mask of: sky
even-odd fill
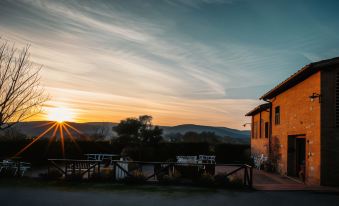
[[[250,120],[243,115],[260,103],[258,99],[261,95],[291,75],[303,66],[312,62],[339,56],[339,1],[287,0],[276,1],[252,0],[120,0],[110,1],[96,0],[46,1],[32,0],[0,0],[0,35],[3,39],[14,43],[19,47],[30,43],[31,60],[35,63],[43,65],[41,83],[52,98],[43,106],[46,112],[56,107],[66,108],[74,114],[74,120],[79,122],[102,121],[117,122],[122,119],[147,114],[153,116],[155,125],[174,125],[188,123],[244,129],[242,125]],[[41,120],[49,116],[41,113],[32,120]]]

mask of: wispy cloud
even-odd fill
[[[32,60],[44,65],[43,76],[43,83],[54,97],[50,105],[68,104],[79,109],[79,119],[86,121],[102,119],[115,121],[126,116],[150,113],[162,124],[182,123],[186,122],[225,125],[238,127],[244,119],[243,114],[257,103],[255,98],[309,61],[330,57],[339,51],[329,45],[327,40],[323,38],[323,33],[313,31],[311,26],[300,29],[293,24],[288,32],[271,19],[262,17],[263,13],[278,12],[271,4],[265,4],[265,12],[261,11],[258,6],[248,1],[201,0],[197,1],[185,0],[179,1],[169,0],[165,2],[153,1],[138,2],[126,1],[41,1],[37,0],[7,1],[0,1],[0,23],[1,35],[19,45],[31,42]],[[287,21],[282,17],[275,20],[282,22]],[[326,33],[336,33],[331,29],[327,29]]]

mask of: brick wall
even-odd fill
[[[265,111],[262,111],[261,114],[262,123],[261,125],[261,129],[259,128],[260,126],[260,113],[257,114],[252,117],[253,118],[252,125],[251,145],[251,154],[254,155],[259,155],[263,154],[266,156],[268,156],[268,146],[269,142],[268,138],[265,138],[265,122],[269,122],[269,112]],[[257,128],[258,134],[256,138],[255,138],[253,126],[256,124],[258,128],[258,130]]]
[[[317,99],[314,102],[310,101],[309,97],[312,93],[316,93],[320,94],[320,83],[321,77],[320,72],[317,72],[305,80],[277,96],[271,100],[272,104],[272,139],[277,139],[279,143],[279,153],[281,154],[281,158],[279,161],[279,172],[282,174],[287,174],[288,139],[288,136],[297,135],[305,135],[306,141],[306,183],[311,184],[320,184],[320,159],[321,155],[320,144],[320,104]],[[274,125],[275,116],[274,111],[276,106],[280,106],[280,125]]]

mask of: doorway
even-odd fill
[[[288,136],[288,160],[287,158],[288,164],[288,175],[293,177],[297,177],[304,181],[305,181],[306,155],[306,140],[305,135],[301,135],[299,136]]]

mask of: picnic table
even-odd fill
[[[17,161],[11,160],[4,160],[0,162],[0,174],[4,174],[12,176],[17,176],[21,177],[24,176],[25,172],[31,168],[31,164],[26,162]]]
[[[182,176],[187,177],[194,178],[198,177],[204,173],[208,173],[209,174],[214,175],[215,171],[215,156],[204,155],[201,155],[197,156],[177,156],[177,164],[175,164],[175,170],[179,171],[180,172]]]
[[[50,167],[53,167],[60,171],[65,177],[70,176],[82,176],[87,173],[88,174],[88,178],[90,178],[91,173],[100,173],[100,165],[101,161],[99,160],[88,160],[68,159],[48,159],[49,162],[48,167],[48,174],[50,171]]]
[[[121,155],[113,154],[97,153],[94,153],[90,154],[85,154],[86,157],[87,155],[87,160],[94,160],[101,161],[99,162],[105,166],[103,167],[107,167],[106,168],[110,166],[112,162],[112,160],[118,157],[121,157]]]
[[[119,157],[122,155],[113,154],[97,153],[92,153],[90,154],[85,154],[86,157],[87,155],[87,159],[90,160],[97,160],[101,161],[108,160],[113,160],[114,157]]]

